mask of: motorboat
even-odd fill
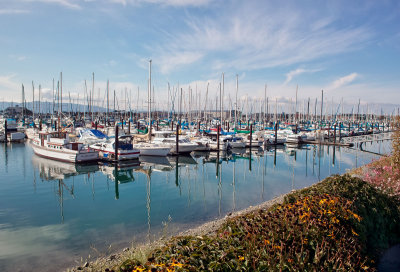
[[[184,137],[179,137],[178,142],[176,140],[176,136],[172,136],[173,131],[155,131],[155,138],[153,138],[152,143],[158,144],[162,146],[170,147],[170,153],[173,154],[186,154],[190,153],[195,150],[198,146],[196,143],[191,142],[188,138]]]
[[[115,138],[110,138],[106,141],[97,143],[90,145],[90,149],[98,151],[101,159],[109,161],[114,161],[129,160],[138,159],[140,153],[139,149],[133,146],[132,142],[133,136],[118,136],[118,144],[117,157],[115,153],[116,151],[116,146],[115,148],[116,142]]]
[[[78,142],[71,142],[69,139],[69,135],[61,132],[39,132],[38,136],[32,139],[32,147],[35,154],[39,156],[60,161],[75,163],[80,163],[92,161],[97,161],[99,158],[99,152],[88,148],[87,146],[82,143]]]
[[[246,146],[246,142],[243,137],[236,136],[232,135],[222,136],[222,141],[225,142],[229,143],[230,147],[233,148],[245,148]]]
[[[170,152],[171,148],[168,146],[153,143],[149,143],[143,142],[142,143],[138,143],[133,145],[133,147],[139,150],[141,156],[158,156],[163,157],[167,156]]]

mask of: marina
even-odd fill
[[[5,245],[0,253],[0,270],[5,271],[21,270],[42,271],[62,270],[80,263],[81,258],[88,260],[113,253],[126,247],[153,241],[165,235],[172,235],[225,215],[263,202],[296,189],[303,188],[315,183],[332,174],[339,174],[369,162],[379,156],[359,149],[324,145],[274,146],[256,149],[233,149],[228,152],[211,152],[197,151],[185,156],[140,156],[138,160],[126,161],[116,164],[106,162],[90,164],[74,164],[45,159],[34,154],[32,142],[3,144],[0,148],[0,173],[2,177],[0,196],[0,244]],[[366,144],[365,148],[376,153],[390,152],[390,140]]]
[[[216,97],[216,111],[209,109],[207,95],[203,107],[192,99],[192,92],[185,98],[179,98],[177,111],[168,103],[169,110],[152,109],[151,74],[149,80],[147,111],[109,109],[109,87],[105,96],[107,108],[93,109],[94,100],[88,99],[83,112],[70,102],[65,106],[69,111],[63,110],[62,88],[54,89],[53,111],[35,111],[34,100],[30,111],[24,100],[20,114],[10,115],[10,108],[3,111],[0,159],[1,190],[0,195],[0,244],[5,245],[0,248],[0,271],[22,270],[45,271],[64,270],[77,264],[115,253],[125,248],[155,241],[161,237],[170,236],[210,221],[220,219],[233,212],[263,203],[282,195],[314,184],[331,175],[344,173],[390,153],[396,115],[392,112],[378,114],[368,110],[346,113],[343,109],[340,114],[323,110],[324,102],[314,104],[322,109],[319,113],[310,111],[310,106],[297,109],[297,103],[281,104],[279,115],[276,102],[274,114],[270,111],[267,98],[259,102],[260,110],[255,112],[224,106],[224,99]],[[114,105],[119,100],[114,91]],[[222,98],[223,83],[219,90]]]
[[[400,98],[398,69],[400,57],[400,1],[301,1],[129,0],[82,1],[74,0],[3,0],[0,9],[0,96],[0,272],[29,271],[49,272],[58,271],[268,271],[272,270],[305,271],[400,271],[400,264],[384,257],[400,243]]]

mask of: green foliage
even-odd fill
[[[398,170],[400,167],[400,116],[396,116],[393,124],[394,132],[392,143],[392,156],[393,167],[397,168]]]
[[[354,201],[355,210],[363,219],[362,224],[357,226],[357,230],[360,234],[361,243],[365,243],[367,254],[373,258],[377,258],[383,250],[387,249],[389,246],[400,242],[400,217],[399,204],[396,198],[390,197],[386,194],[360,179],[352,177],[349,175],[333,176],[328,178],[322,182],[310,187],[292,194],[286,198],[286,202],[291,202],[298,197],[306,195],[313,195],[322,193],[333,194]]]
[[[373,259],[377,259],[381,251],[400,241],[399,206],[394,199],[382,193],[360,179],[346,175],[331,177],[309,188],[288,195],[282,204],[277,204],[267,210],[261,210],[231,219],[224,226],[220,228],[215,236],[187,236],[174,238],[165,246],[152,252],[146,264],[140,265],[134,261],[126,262],[120,267],[120,271],[141,271],[149,269],[155,271],[318,271],[375,271]]]

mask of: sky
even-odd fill
[[[238,101],[262,101],[266,93],[269,101],[294,101],[297,89],[299,102],[320,100],[324,90],[324,101],[338,103],[353,107],[360,101],[361,106],[383,105],[388,109],[400,104],[400,1],[372,0],[336,1],[325,1],[289,0],[285,1],[253,0],[232,1],[218,0],[0,0],[0,100],[20,102],[23,83],[26,101],[32,101],[33,84],[37,101],[39,85],[41,89],[41,101],[52,100],[53,78],[56,86],[62,72],[63,97],[83,100],[84,92],[90,92],[94,73],[95,104],[104,105],[107,80],[112,94],[114,89],[121,108],[127,103],[134,107],[142,107],[147,99],[149,64],[151,59],[151,80],[154,91],[154,104],[160,108],[168,106],[168,85],[176,98],[181,88],[185,98],[191,90],[201,108],[205,103],[214,104],[223,78],[225,108],[235,103],[236,95],[236,77],[238,81]]]

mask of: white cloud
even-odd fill
[[[353,73],[346,76],[340,78],[336,80],[326,89],[331,90],[337,89],[341,87],[349,84],[355,80],[355,79],[359,77],[360,76],[356,73]]]
[[[50,252],[57,249],[57,243],[61,243],[67,239],[69,235],[68,233],[66,224],[60,224],[56,225],[49,225],[41,227],[25,227],[27,228],[0,229],[0,240],[5,244],[9,246],[5,247],[0,247],[0,255],[5,257],[12,258],[16,256],[26,255],[39,256],[41,252]]]
[[[49,4],[57,4],[64,7],[71,9],[81,10],[81,6],[75,2],[79,2],[80,1],[72,0],[25,0],[23,1],[30,2],[39,2]]]
[[[148,3],[146,4],[153,4],[166,6],[183,7],[191,6],[196,7],[203,6],[208,4],[213,0],[110,0],[111,2],[121,4],[126,7],[127,3],[135,5]]]
[[[0,76],[0,92],[5,94],[8,92],[14,92],[21,89],[21,84],[14,81],[14,79],[16,75],[14,74],[10,75]]]
[[[284,85],[285,85],[290,82],[293,78],[293,77],[301,74],[305,72],[306,72],[306,70],[299,68],[298,69],[290,71],[290,72],[286,74],[286,79],[284,83]]]
[[[11,54],[13,55],[9,55],[9,57],[15,60],[19,61],[23,61],[27,59],[27,57],[22,55],[15,55]]]
[[[198,52],[193,52],[187,51],[189,52],[174,52],[170,54],[163,55],[159,60],[160,64],[160,69],[162,73],[167,74],[172,70],[176,69],[180,66],[190,64],[192,64],[197,61],[203,57],[203,54]]]
[[[25,14],[30,12],[29,10],[23,9],[0,9],[0,14]]]
[[[210,62],[210,66],[215,70],[224,71],[230,69],[251,70],[296,64],[315,60],[319,58],[351,51],[358,48],[372,36],[368,28],[362,26],[341,28],[337,27],[332,27],[329,20],[323,21],[320,15],[306,15],[306,10],[296,9],[296,7],[276,8],[265,5],[252,5],[247,3],[238,6],[234,9],[230,8],[222,9],[218,16],[212,16],[203,17],[187,15],[186,25],[187,30],[177,33],[176,29],[167,34],[169,42],[163,43],[161,48],[152,51],[157,55],[164,58],[169,55],[176,56],[183,52],[187,55],[196,54],[203,55],[205,60]],[[169,66],[175,67],[172,61]]]
[[[127,4],[127,0],[110,0],[110,2],[120,4],[124,6],[128,5]]]
[[[287,83],[291,82],[294,77],[304,73],[312,73],[320,71],[320,69],[308,69],[298,68],[298,69],[290,71],[290,72],[286,74],[286,79],[284,83],[282,84],[284,85],[289,84]]]

